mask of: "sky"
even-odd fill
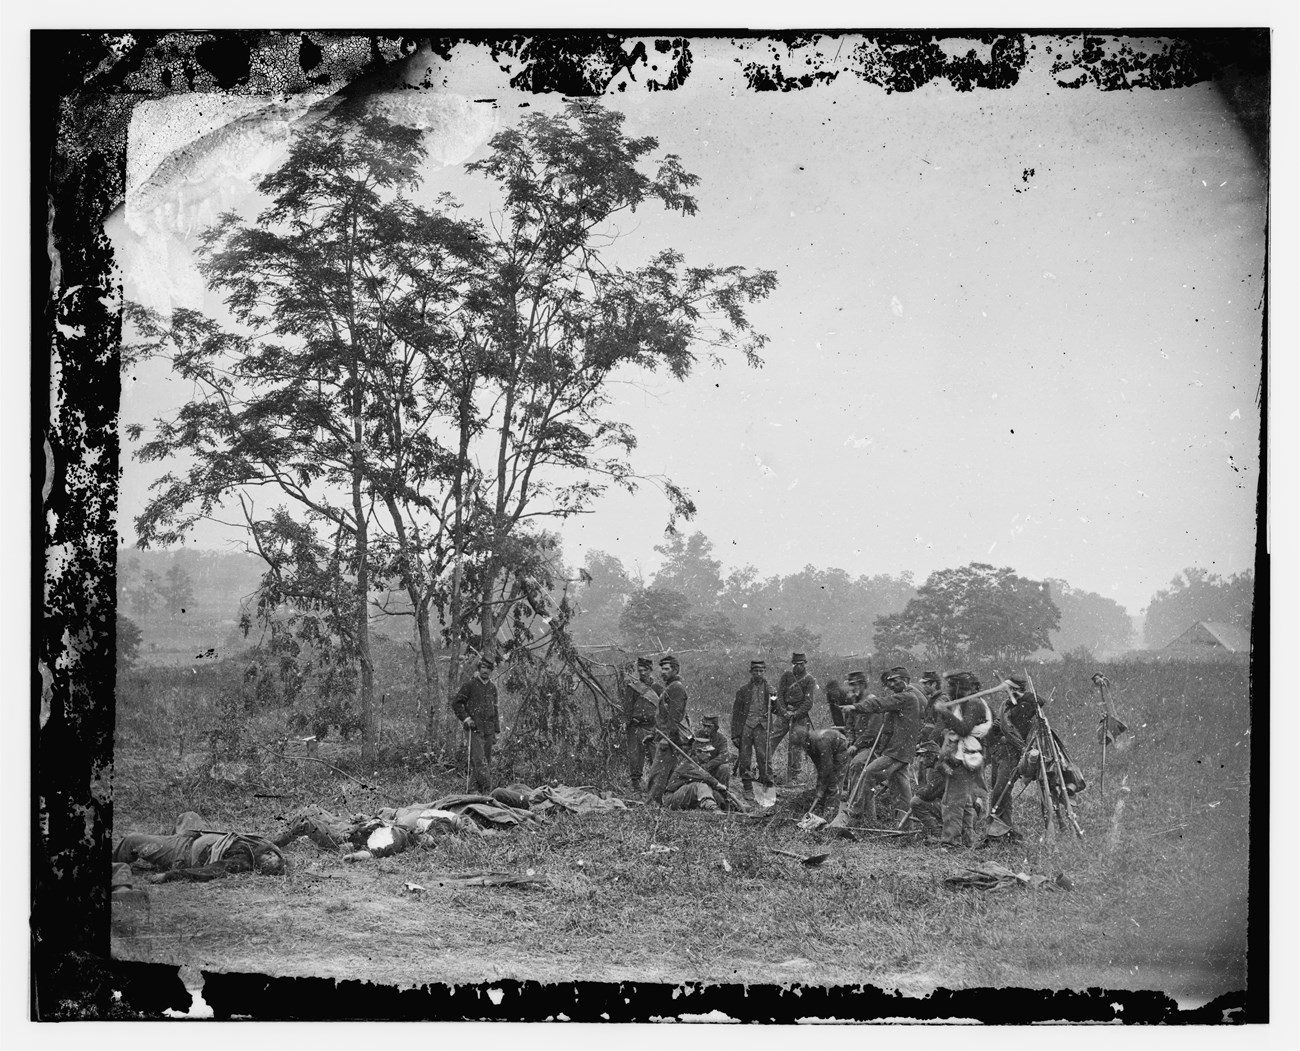
[[[961,93],[944,83],[893,95],[854,79],[799,92],[746,92],[735,44],[700,40],[691,76],[678,91],[610,93],[603,101],[627,114],[626,132],[653,135],[700,177],[698,215],[682,219],[643,209],[622,227],[613,257],[630,265],[669,245],[688,261],[775,269],[779,287],[750,317],[769,338],[762,367],[701,365],[685,383],[654,375],[620,375],[609,411],[639,435],[633,463],[645,475],[667,475],[694,495],[699,515],[684,528],[705,531],[726,568],[752,563],[763,575],[794,572],[809,563],[864,574],[932,571],[980,560],[1100,593],[1136,612],[1183,567],[1197,565],[1228,575],[1254,564],[1265,205],[1264,172],[1214,87],[1112,93],[1055,87],[1040,47],[1015,89]],[[281,154],[287,131],[307,100],[237,102],[240,125],[230,100],[220,96],[138,106],[132,129],[127,207],[109,229],[119,247],[128,297],[219,310],[191,268],[196,233],[224,207],[255,208],[251,184]],[[559,110],[561,98],[512,93],[496,65],[464,50],[447,63],[431,59],[433,91],[402,102],[430,127],[433,158],[422,193],[452,192],[470,215],[487,216],[483,182],[463,172],[493,133],[528,112]],[[613,492],[562,531],[568,561],[598,548],[651,575],[669,508],[650,487],[633,497]],[[172,410],[187,391],[152,365],[125,378],[122,426]],[[120,524],[126,541],[155,473],[123,455]],[[195,533],[195,547],[226,547],[234,534],[206,526]]]

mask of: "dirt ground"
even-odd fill
[[[205,884],[148,884],[148,906],[115,906],[112,950],[118,959],[189,965],[208,971],[357,979],[402,988],[434,983],[479,983],[500,980],[867,984],[917,997],[939,988],[989,987],[1159,989],[1189,1008],[1244,986],[1247,897],[1244,798],[1229,801],[1189,808],[1185,829],[1169,835],[1141,820],[1108,838],[1095,797],[1080,806],[1086,828],[1100,830],[1081,845],[1063,837],[949,856],[916,839],[824,840],[799,831],[789,820],[761,821],[699,813],[675,814],[639,807],[627,812],[552,816],[544,828],[442,840],[437,847],[351,865],[301,839],[288,851],[293,870],[284,878],[240,876]],[[950,891],[942,879],[985,857],[1024,871],[1069,874],[1073,890]],[[488,870],[521,873],[530,869],[547,880],[543,886],[452,889],[436,886],[438,874]],[[814,869],[770,851],[773,847],[802,854],[829,851],[830,860]]]

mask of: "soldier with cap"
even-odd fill
[[[935,707],[939,724],[945,731],[944,745],[940,753],[940,762],[948,775],[942,800],[942,844],[946,849],[953,850],[973,846],[975,820],[978,811],[986,801],[987,793],[983,778],[983,741],[992,725],[992,715],[983,697],[964,702],[963,698],[980,691],[979,681],[970,672],[954,672],[945,677],[952,700]]]
[[[850,706],[849,693],[838,680],[831,680],[826,683],[824,691],[832,725],[841,731],[851,740],[853,736],[853,731],[847,720],[853,716],[851,709],[847,714],[843,708]]]
[[[921,689],[927,701],[917,748],[917,757],[914,781],[916,787],[910,802],[909,813],[920,822],[927,835],[939,833],[941,825],[941,800],[949,774],[937,763],[945,732],[934,723],[937,717],[935,705],[945,703],[949,699],[943,688],[941,677],[937,671],[926,670],[921,677]]]
[[[720,717],[711,713],[704,716],[701,721],[701,732],[697,737],[702,736],[708,739],[704,749],[706,760],[705,769],[725,786],[729,785],[732,771],[731,752],[727,739],[720,731]]]
[[[824,806],[829,821],[838,815],[841,806],[840,787],[848,762],[848,742],[842,732],[834,728],[814,729],[810,723],[795,723],[789,732],[793,746],[809,757],[816,772],[816,793],[809,812],[815,812]]]
[[[803,652],[794,652],[791,659],[792,669],[782,673],[778,686],[776,711],[785,713],[780,725],[773,721],[773,738],[770,744],[769,756],[775,756],[779,745],[796,724],[806,725],[808,729],[812,729],[811,712],[817,688],[816,681],[807,670],[807,658]],[[792,780],[799,775],[801,749],[792,746],[788,756],[787,776]]]
[[[869,751],[856,755],[849,771],[850,783],[854,784],[861,774],[865,782],[854,801],[853,819],[861,817],[870,823],[876,820],[874,790],[878,784],[887,783],[895,810],[895,821],[905,815],[912,799],[910,767],[915,756],[926,698],[910,681],[910,676],[905,667],[896,666],[881,674],[881,680],[890,693],[883,699],[870,695],[854,704],[857,711],[867,715],[884,715],[886,728],[881,734],[882,742],[872,759]],[[889,741],[883,743],[887,732]]]
[[[731,717],[731,741],[739,751],[738,765],[744,789],[752,792],[752,762],[757,764],[760,783],[766,788],[771,786],[770,753],[767,736],[769,723],[775,724],[780,718],[775,713],[775,694],[765,677],[765,661],[753,659],[750,663],[750,679],[736,692]]]
[[[452,704],[453,712],[460,721],[470,740],[470,762],[471,788],[485,795],[492,790],[490,766],[492,752],[496,737],[500,730],[497,689],[490,676],[496,662],[484,654],[479,659],[475,675],[464,682],[454,696]]]
[[[689,742],[683,753],[672,752],[678,758],[663,793],[663,806],[669,809],[683,810],[690,809],[715,810],[729,808],[726,781],[709,770],[715,751],[711,735],[703,730]]]
[[[993,815],[1014,828],[1014,816],[1010,786],[1016,779],[1020,761],[1037,720],[1037,709],[1042,700],[1030,690],[1028,680],[1024,675],[1015,674],[1006,681],[1011,695],[1005,699],[999,711],[997,719],[988,736],[989,754],[994,770],[992,782],[991,796],[994,806]]]
[[[637,679],[625,682],[624,701],[624,710],[627,732],[627,746],[630,779],[634,787],[640,788],[647,755],[653,756],[656,750],[652,747],[655,741],[654,727],[660,694],[663,688],[653,677],[653,663],[649,657],[638,657],[637,662]]]
[[[664,687],[659,697],[654,727],[657,747],[649,779],[648,790],[650,802],[662,803],[664,791],[680,754],[671,745],[676,745],[684,750],[690,746],[693,736],[687,720],[688,695],[680,674],[680,662],[675,655],[668,653],[660,659],[659,664]]]

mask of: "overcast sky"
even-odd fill
[[[695,496],[703,529],[727,567],[753,563],[765,574],[793,572],[808,563],[864,573],[928,572],[981,560],[1102,593],[1136,612],[1185,565],[1231,573],[1254,562],[1265,209],[1263,173],[1227,107],[1210,84],[1168,91],[1105,92],[1054,87],[1041,48],[1013,90],[958,92],[945,83],[894,95],[851,78],[805,92],[746,92],[731,43],[694,42],[695,65],[683,89],[647,94],[636,83],[604,100],[626,113],[629,134],[652,134],[701,178],[698,216],[682,220],[644,209],[625,225],[617,256],[632,263],[664,245],[682,250],[688,262],[774,268],[781,283],[751,317],[770,338],[763,368],[701,366],[688,381],[625,376],[612,411],[638,433],[637,469],[670,476]],[[129,158],[134,192],[114,226],[128,295],[156,304],[205,305],[187,256],[197,231],[223,207],[257,205],[248,188],[275,159],[303,99],[229,137],[189,142],[259,103],[190,97],[137,108]],[[467,51],[436,71],[437,97],[421,105],[436,127],[426,195],[448,190],[484,216],[483,184],[463,172],[494,130],[563,100],[512,94],[497,66]],[[649,488],[636,498],[610,493],[595,513],[565,527],[565,554],[572,563],[598,547],[651,574],[669,508]],[[174,408],[187,391],[151,367],[123,385],[123,426]],[[126,540],[154,473],[124,456],[120,515]],[[222,547],[229,537],[204,527],[195,546]]]

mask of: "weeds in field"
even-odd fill
[[[303,840],[289,850],[293,871],[284,881],[231,879],[226,887],[169,885],[154,904],[154,924],[185,923],[182,906],[215,930],[217,960],[264,958],[261,969],[278,970],[285,958],[330,963],[317,942],[362,949],[380,922],[412,942],[388,962],[362,954],[376,975],[426,981],[441,973],[464,980],[482,973],[564,977],[618,974],[722,980],[893,981],[917,974],[936,984],[1070,984],[1076,968],[1108,968],[1137,982],[1153,968],[1204,967],[1244,975],[1250,753],[1249,694],[1243,668],[1107,667],[1121,715],[1134,731],[1132,745],[1108,755],[1105,804],[1096,777],[1099,699],[1085,687],[1093,666],[1032,669],[1040,693],[1058,688],[1050,717],[1091,782],[1076,802],[1086,841],[1042,830],[1036,799],[1028,792],[1015,806],[1024,840],[950,858],[918,839],[850,842],[809,837],[794,826],[802,800],[794,791],[764,820],[637,807],[615,815],[553,814],[543,827],[484,836],[446,836],[432,847],[352,868]],[[318,764],[274,759],[269,749],[288,733],[280,712],[246,713],[237,750],[248,769],[214,777],[210,732],[223,715],[222,674],[212,667],[200,674],[144,672],[119,698],[115,782],[115,830],[164,830],[182,810],[196,809],[215,826],[274,834],[297,806],[312,802],[343,813],[372,813],[393,801],[428,802],[464,787],[455,755],[427,748],[421,718],[389,714],[380,768],[362,772],[349,745],[325,741],[318,753],[384,789],[370,792]],[[987,857],[1022,871],[1068,874],[1074,890],[948,891],[941,882],[967,862]],[[480,889],[402,898],[399,887],[440,871],[535,871],[549,880],[541,890]],[[768,849],[832,854],[820,868],[807,868]],[[267,928],[268,908],[291,919]],[[778,965],[802,959],[809,970],[784,971]]]

